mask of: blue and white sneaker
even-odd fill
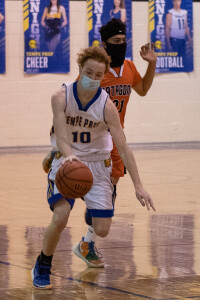
[[[48,266],[38,265],[38,261],[37,260],[35,266],[32,270],[31,273],[33,281],[33,285],[35,288],[42,289],[51,289],[52,287],[51,283],[50,282],[51,266]]]

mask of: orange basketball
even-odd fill
[[[91,188],[93,183],[93,176],[89,168],[83,163],[79,161],[73,161],[71,162],[67,161],[60,167],[56,174],[55,183],[60,193],[66,198],[80,198],[87,194]]]

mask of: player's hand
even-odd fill
[[[141,48],[140,54],[142,58],[146,61],[150,63],[152,62],[156,62],[157,60],[157,56],[154,50],[154,48],[155,48],[153,43],[148,43],[144,45]]]
[[[65,163],[65,162],[80,161],[80,159],[76,156],[74,155],[70,155],[70,156],[63,158],[62,162],[61,163],[63,166]]]
[[[156,210],[154,206],[153,202],[150,195],[144,190],[142,186],[141,186],[137,188],[136,189],[136,196],[137,198],[140,202],[142,206],[146,206],[149,211],[150,209],[151,207],[155,212]]]

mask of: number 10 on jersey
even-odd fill
[[[75,143],[79,142],[84,143],[90,143],[91,139],[91,137],[90,132],[80,132],[82,133],[76,132],[72,132],[73,138],[73,142]]]

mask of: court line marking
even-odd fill
[[[89,285],[98,287],[104,289],[110,290],[118,292],[122,294],[127,294],[139,297],[139,298],[153,300],[176,300],[180,299],[180,296],[177,296],[177,298],[153,298],[149,296],[141,295],[143,294],[138,294],[120,289],[107,286],[104,286],[97,283],[88,282],[83,280],[76,279],[72,277],[67,277],[60,275],[55,274],[51,274],[52,277],[57,277],[68,280],[68,281],[72,281],[85,283]],[[0,259],[0,264],[7,265],[5,266],[9,266],[30,270],[31,272],[32,268],[30,268],[13,264],[8,262],[2,261]],[[200,299],[200,295],[196,296],[189,296],[183,298],[187,299]]]

